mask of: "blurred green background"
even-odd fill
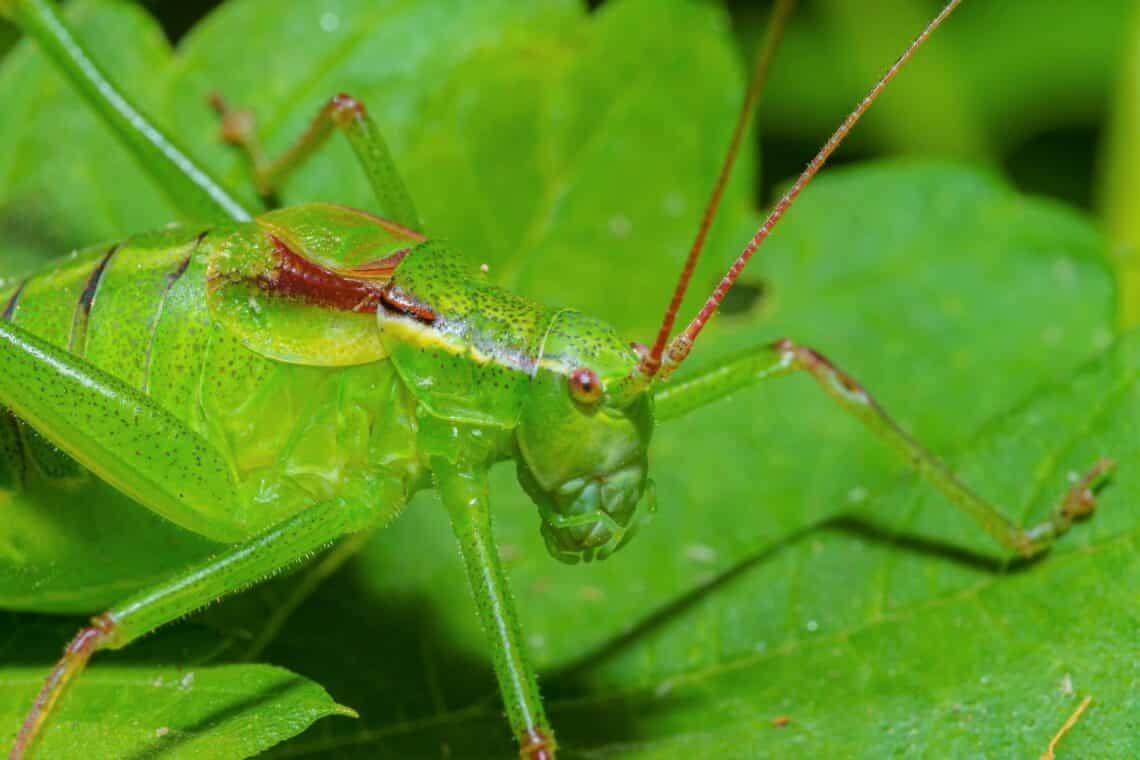
[[[839,152],[835,163],[901,152],[964,158],[998,166],[1024,190],[1055,196],[1089,209],[1098,203],[1109,160],[1106,149],[1118,91],[1127,81],[1125,53],[1133,44],[1138,21],[1136,0],[1015,0],[1008,2],[965,3],[954,22],[935,39],[923,55]],[[805,0],[799,2],[778,58],[760,124],[759,141],[768,168],[758,188],[760,200],[770,197],[771,187],[796,172],[836,125],[837,114],[856,103],[868,80],[884,68],[883,50],[893,50],[942,4],[937,0]],[[220,0],[143,1],[175,44],[193,25],[221,4]],[[726,0],[743,57],[750,59],[772,3],[759,0]],[[0,21],[0,54],[18,38],[14,28]],[[606,0],[588,0],[591,8],[602,6]]]

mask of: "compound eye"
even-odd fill
[[[595,405],[601,400],[603,393],[602,385],[597,375],[593,370],[586,368],[579,368],[572,371],[569,377],[569,389],[574,400],[581,404],[591,406]]]

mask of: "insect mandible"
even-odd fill
[[[25,755],[56,704],[95,651],[118,647],[229,592],[245,587],[338,539],[394,517],[414,491],[435,485],[448,509],[489,640],[507,714],[524,758],[554,757],[555,747],[491,532],[486,469],[497,460],[514,459],[522,485],[540,509],[543,539],[552,556],[570,563],[605,558],[625,544],[655,508],[647,451],[655,424],[765,378],[802,370],[819,381],[824,391],[912,461],[920,473],[1006,547],[1026,557],[1040,552],[1093,506],[1092,491],[1112,465],[1098,461],[1064,497],[1048,522],[1023,530],[970,490],[890,420],[858,382],[810,348],[782,339],[680,384],[661,385],[680,364],[757,247],[888,81],[959,2],[950,2],[852,114],[777,206],[695,318],[675,337],[672,329],[736,150],[733,146],[659,332],[650,344],[630,346],[602,321],[572,310],[547,308],[488,285],[449,250],[428,238],[381,136],[361,103],[346,95],[332,98],[294,150],[275,163],[261,157],[248,120],[218,100],[228,138],[250,152],[265,196],[326,138],[340,130],[353,146],[376,194],[383,216],[320,203],[254,215],[143,119],[101,78],[43,0],[9,0],[1,4],[48,52],[190,216],[217,219],[211,227],[179,228],[91,251],[0,292],[0,403],[20,419],[2,427],[7,483],[19,495],[21,473],[28,464],[69,477],[69,463],[20,426],[29,426],[88,470],[175,524],[234,548],[135,595],[100,615],[72,641],[38,697],[13,748],[13,757]],[[334,439],[283,450],[309,427],[325,430],[323,419],[298,419],[289,431],[257,432],[257,452],[235,449],[185,402],[229,390],[204,386],[180,363],[186,355],[232,367],[266,386],[324,379],[306,392],[348,395],[365,414],[349,417]],[[766,59],[763,54],[748,99],[754,102]],[[739,142],[751,108],[744,107],[735,137]]]

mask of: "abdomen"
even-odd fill
[[[212,544],[166,522],[98,480],[0,406],[0,510],[4,515],[0,536],[0,605],[16,609],[83,613],[103,606],[133,589],[212,550]],[[6,284],[0,291],[2,316],[63,349],[90,359],[100,357],[100,365],[137,387],[144,387],[149,349],[144,337],[161,312],[164,296],[199,243],[199,232],[177,232],[140,238],[138,244],[104,245],[80,251],[29,277]]]
[[[199,231],[177,229],[83,250],[38,273],[0,289],[2,317],[127,382],[205,437],[229,458],[242,495],[241,505],[218,505],[218,510],[241,510],[251,535],[303,507],[353,488],[378,490],[398,510],[418,475],[407,395],[388,362],[345,368],[318,368],[284,364],[253,354],[210,318],[205,302],[205,268],[221,237]],[[0,595],[0,605],[11,608],[65,611],[93,610],[214,548],[210,543],[162,520],[103,484],[4,409],[0,408]]]

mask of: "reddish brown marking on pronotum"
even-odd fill
[[[435,322],[439,318],[437,313],[402,290],[387,283],[381,273],[386,272],[390,276],[408,253],[408,249],[402,249],[379,261],[363,265],[348,272],[364,274],[358,277],[328,269],[304,257],[275,236],[271,236],[277,258],[277,265],[271,274],[259,277],[257,283],[271,293],[301,300],[311,304],[357,313],[374,313],[381,308],[399,313],[428,324]]]
[[[553,740],[541,729],[532,727],[527,730],[519,740],[520,748],[520,755],[527,760],[553,760],[555,746]]]
[[[294,251],[276,236],[271,236],[277,258],[277,265],[272,274],[258,278],[258,283],[269,292],[299,299],[311,304],[359,313],[375,312],[381,302],[383,288],[371,281],[351,278],[321,266]]]
[[[388,286],[381,292],[380,297],[382,305],[389,310],[395,311],[427,324],[432,324],[440,317],[437,313],[424,304],[418,301],[401,289],[395,286]]]

